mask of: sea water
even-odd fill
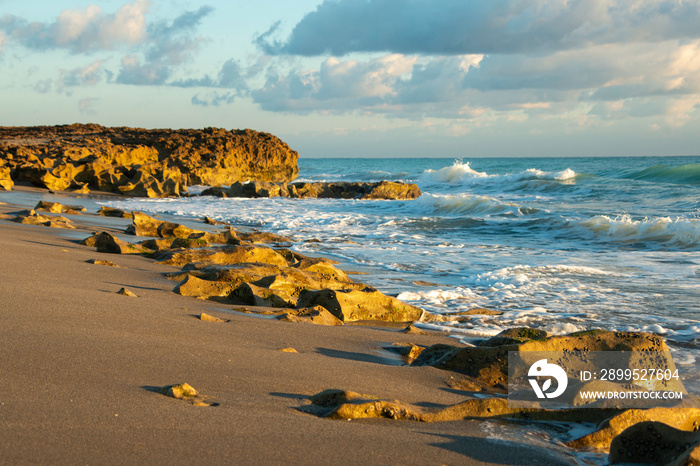
[[[672,348],[676,361],[693,379],[700,342],[700,157],[622,157],[614,158],[480,158],[460,160],[431,158],[381,159],[299,159],[299,181],[404,181],[418,184],[424,194],[414,201],[311,199],[241,199],[204,196],[169,199],[127,199],[107,203],[115,207],[191,217],[205,216],[295,237],[295,250],[305,254],[326,256],[340,261],[344,269],[368,273],[357,278],[383,291],[434,313],[450,313],[482,307],[503,311],[501,316],[471,316],[467,322],[435,324],[465,340],[487,337],[514,326],[530,326],[558,334],[598,328],[615,330],[652,332],[663,336]],[[685,381],[697,386],[697,379]]]

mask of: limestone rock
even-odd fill
[[[91,124],[86,125],[77,124],[51,127],[0,127],[0,159],[7,161],[6,166],[0,166],[0,185],[5,189],[12,188],[12,179],[26,181],[53,190],[63,190],[71,188],[100,190],[148,197],[177,196],[189,184],[203,184],[213,186],[229,185],[239,180],[288,181],[296,178],[298,154],[277,138],[271,135],[250,130],[227,130],[212,128],[197,130],[149,130],[134,128],[109,128]]]
[[[286,266],[287,263],[283,256],[270,248],[250,245],[241,245],[237,246],[230,246],[219,248],[176,250],[164,251],[155,258],[164,264],[180,266],[195,262],[204,262],[212,264],[262,263],[281,266]]]
[[[40,201],[34,208],[35,211],[43,211],[53,213],[62,213],[71,211],[82,212],[86,211],[86,208],[84,206],[76,205],[64,205],[60,203],[56,202]]]
[[[700,430],[700,408],[682,406],[674,408],[659,407],[647,409],[629,409],[606,420],[600,424],[594,432],[577,439],[567,442],[568,446],[575,448],[593,448],[606,451],[611,448],[611,442],[626,429],[637,424],[650,421],[661,422],[673,428],[691,432]]]
[[[68,218],[63,217],[47,216],[38,214],[33,210],[29,211],[19,215],[14,218],[13,221],[24,224],[31,225],[37,225],[55,228],[76,229]]]
[[[133,213],[125,211],[121,209],[114,208],[102,206],[98,212],[99,215],[112,217],[127,218],[133,218]]]
[[[14,185],[14,183],[11,177],[11,172],[10,167],[5,167],[0,163],[0,190],[7,190],[7,191],[11,190]]]
[[[184,296],[188,296],[204,298],[208,298],[213,296],[218,297],[227,297],[239,286],[237,282],[216,281],[204,280],[192,275],[187,275],[185,279],[173,289],[175,292]]]
[[[482,342],[478,345],[492,347],[513,344],[517,344],[532,340],[540,340],[548,337],[548,333],[542,330],[525,327],[518,327],[505,330],[497,335]]]
[[[186,383],[182,383],[180,384],[170,385],[162,387],[156,387],[154,391],[163,395],[180,400],[186,401],[194,406],[217,406],[218,403],[209,402],[196,390],[190,385]]]
[[[292,308],[296,307],[297,299],[282,290],[275,290],[258,286],[248,283],[243,283],[234,290],[229,297],[241,304],[265,307]]]
[[[91,259],[86,262],[90,263],[90,264],[107,266],[114,267],[119,267],[118,265],[111,261],[105,260],[95,259]]]
[[[610,447],[609,464],[655,464],[674,465],[696,464],[700,459],[700,432],[689,432],[677,429],[660,422],[647,421],[633,425],[614,438]],[[692,461],[691,456],[696,456]]]
[[[301,292],[297,303],[298,307],[312,307],[319,304],[341,320],[345,321],[378,320],[396,322],[403,322],[419,320],[424,311],[420,309],[402,302],[395,298],[387,296],[370,287],[360,290],[337,290],[325,289],[316,291],[306,290]]]
[[[525,358],[529,354],[540,352],[617,351],[626,354],[631,365],[634,358],[649,358],[644,365],[634,367],[660,367],[664,365],[675,367],[672,360],[668,360],[668,348],[662,338],[652,334],[629,332],[601,331],[580,332],[565,336],[554,336],[546,338],[506,344],[500,339],[494,341],[498,346],[483,346],[462,348],[443,344],[428,347],[412,364],[417,366],[428,365],[465,374],[488,386],[504,389],[508,382],[508,351],[518,352]],[[573,363],[564,365],[570,378],[578,378],[578,371],[590,367],[579,367]],[[523,336],[523,329],[515,329],[512,333],[507,332],[503,335]],[[524,335],[541,335],[527,330]]]
[[[98,252],[101,252],[117,254],[148,254],[154,252],[140,245],[136,245],[122,240],[107,232],[101,232],[93,239]]]
[[[122,295],[129,297],[137,297],[137,295],[129,290],[123,287],[116,293]]]
[[[217,323],[224,323],[229,321],[204,313],[201,313],[199,317],[202,321],[212,322]]]
[[[307,323],[319,325],[335,326],[344,325],[342,321],[320,306],[315,306],[317,307],[291,310],[279,316],[279,320],[298,323]]]
[[[211,195],[222,197],[268,198],[275,197],[306,198],[370,199],[411,200],[420,196],[421,192],[417,185],[391,181],[373,182],[310,182],[276,183],[254,181],[246,183],[233,183],[229,189],[216,188],[205,190],[201,195]]]

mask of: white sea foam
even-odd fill
[[[523,188],[527,187],[540,190],[545,189],[548,185],[537,182],[547,182],[559,184],[570,184],[574,183],[578,174],[573,170],[569,168],[562,171],[554,172],[545,171],[534,168],[530,168],[520,172],[505,174],[490,174],[472,169],[470,163],[456,160],[452,165],[435,170],[431,169],[427,170],[420,176],[419,181],[426,184],[446,183],[452,185],[483,185],[490,184],[504,188],[510,188],[514,185],[518,185]]]
[[[504,202],[488,196],[474,195],[464,193],[455,195],[431,194],[427,193],[418,198],[415,202],[416,210],[419,210],[429,215],[448,215],[479,216],[495,214],[501,214],[522,215],[518,205],[512,203]]]
[[[678,217],[674,219],[668,217],[646,218],[639,220],[634,220],[628,215],[624,215],[613,218],[602,215],[591,218],[573,222],[599,235],[604,235],[616,241],[625,242],[650,242],[666,244],[670,246],[685,247],[700,245],[700,218],[684,218]]]

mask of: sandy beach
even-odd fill
[[[430,464],[567,464],[567,454],[536,448],[523,442],[499,440],[488,433],[499,432],[499,421],[473,420],[439,423],[380,420],[333,421],[305,413],[297,409],[309,404],[307,397],[329,388],[340,388],[416,404],[445,405],[461,402],[466,395],[445,385],[451,373],[430,367],[408,367],[379,348],[391,343],[454,344],[454,340],[440,335],[407,335],[398,328],[351,325],[332,327],[290,323],[228,312],[229,307],[172,293],[174,284],[160,274],[175,269],[139,256],[102,254],[76,242],[98,228],[119,231],[130,222],[88,214],[70,216],[79,230],[64,230],[0,221],[2,354],[0,373],[4,392],[0,404],[1,457],[4,464],[50,463],[54,464],[183,463]],[[153,392],[154,387],[187,382],[216,406],[197,406]],[[197,318],[203,312],[229,320],[225,323],[204,322]],[[37,196],[57,200],[41,190],[23,188],[31,201]],[[120,267],[90,264],[89,259],[109,259]],[[14,212],[26,206],[3,204],[0,212]],[[137,299],[116,294],[123,286],[136,293]],[[298,354],[279,351],[291,346]]]

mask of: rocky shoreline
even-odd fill
[[[535,329],[517,328],[508,330],[474,347],[440,344],[428,346],[400,345],[390,349],[404,355],[408,367],[432,367],[452,373],[450,387],[463,393],[466,401],[437,408],[426,408],[423,403],[410,403],[331,388],[307,396],[308,403],[299,407],[299,411],[331,419],[379,418],[433,423],[471,419],[499,419],[505,422],[586,422],[598,425],[593,431],[568,441],[566,445],[575,450],[608,452],[610,464],[635,462],[674,464],[692,464],[700,460],[700,410],[679,382],[674,388],[688,395],[682,404],[646,409],[623,409],[605,405],[589,405],[580,400],[575,408],[561,410],[513,408],[503,396],[508,388],[508,352],[549,351],[621,351],[651,356],[657,365],[673,365],[673,361],[660,360],[652,356],[668,354],[668,348],[660,336],[641,333],[594,331],[554,337]],[[214,232],[194,229],[182,224],[160,220],[142,213],[102,208],[99,214],[132,220],[123,234],[149,238],[133,242],[120,239],[121,234],[99,231],[80,242],[99,253],[144,256],[157,263],[181,269],[163,273],[164,277],[176,281],[173,293],[229,306],[235,311],[276,317],[280,320],[334,326],[360,321],[403,323],[407,334],[423,333],[415,323],[465,318],[457,315],[431,315],[420,309],[403,303],[367,285],[355,282],[331,260],[304,256],[289,249],[292,239],[268,233],[238,231],[229,226]],[[18,213],[8,218],[23,223],[71,228],[72,222],[59,214],[80,215],[80,206],[42,202],[31,211]],[[193,395],[172,396],[199,406],[211,406],[195,390]],[[226,324],[227,320],[201,313],[200,320]],[[638,443],[647,435],[656,441],[640,449]],[[497,314],[498,311],[475,309],[469,312]],[[173,392],[172,387],[164,387],[161,392]],[[202,224],[215,222],[205,218]]]
[[[69,191],[85,194],[93,190],[140,197],[168,197],[186,195],[188,186],[197,185],[213,186],[204,194],[231,197],[306,197],[376,199],[414,199],[422,195],[417,185],[386,181],[379,183],[288,183],[298,176],[298,153],[278,138],[270,134],[249,130],[226,130],[217,128],[172,130],[119,127],[115,128],[91,124],[75,124],[62,126],[0,127],[0,190],[9,190],[17,183],[25,183],[55,191]]]

